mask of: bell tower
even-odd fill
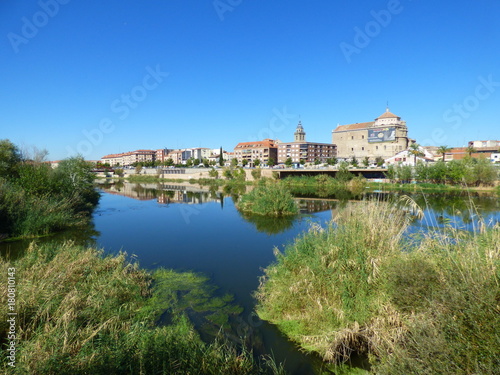
[[[294,134],[294,142],[305,142],[305,138],[306,134],[302,126],[301,121],[299,121],[296,130]]]

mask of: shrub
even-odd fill
[[[444,233],[430,233],[417,242],[411,242],[402,236],[410,219],[403,211],[388,203],[365,202],[349,205],[338,213],[333,222],[325,229],[314,227],[287,247],[284,254],[277,253],[277,263],[265,269],[265,277],[257,293],[259,316],[273,323],[306,350],[318,352],[326,361],[339,362],[347,360],[355,353],[363,353],[369,357],[373,374],[473,374],[494,374],[500,367],[498,297],[500,293],[500,227],[495,227],[478,233],[465,233],[458,230],[450,230]]]
[[[254,168],[251,172],[251,174],[254,180],[259,180],[261,178],[262,172],[261,174],[261,169],[259,168],[255,169]]]
[[[281,216],[293,215],[298,213],[298,208],[292,196],[287,189],[286,190],[282,184],[272,184],[268,185],[261,185],[256,187],[252,191],[241,196],[237,204],[238,209],[244,212],[260,215],[280,217]]]

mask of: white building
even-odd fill
[[[400,152],[393,156],[385,160],[385,165],[396,164],[407,165],[414,166],[416,160],[416,163],[422,162],[426,163],[435,161],[435,156],[423,147],[419,147],[419,151],[423,153],[423,156],[418,156],[416,157],[410,153],[408,149]]]

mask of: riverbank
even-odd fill
[[[368,179],[363,179],[366,183],[366,191],[383,191],[387,192],[391,191],[404,192],[427,192],[431,193],[436,192],[477,192],[494,193],[500,195],[500,189],[499,180],[490,185],[470,186],[465,184],[461,185],[455,185],[425,182],[421,183],[408,183],[372,180]],[[164,178],[157,176],[140,175],[124,178],[112,177],[113,181],[125,180],[130,182],[145,183],[173,183],[181,185],[190,185],[197,184],[207,186],[211,185],[213,186],[222,187],[228,184],[233,185],[253,185],[262,179],[272,180],[275,178],[269,177],[263,177],[256,179],[250,178],[248,172],[245,178],[237,180],[233,179],[203,177],[205,178],[195,178],[191,176],[182,179],[178,178]],[[288,177],[282,180],[286,182],[288,186],[297,187],[318,188],[318,183],[323,186],[331,181],[330,186],[335,182],[346,182],[332,177],[319,175],[315,177],[310,176],[292,177]],[[98,180],[105,180],[102,177]]]
[[[403,236],[411,218],[405,212],[388,203],[365,202],[347,206],[337,214],[334,222],[325,229],[315,227],[286,248],[284,254],[277,253],[277,262],[266,269],[264,279],[256,295],[259,301],[258,313],[261,318],[270,321],[305,350],[319,353],[325,361],[333,363],[348,361],[355,355],[363,355],[370,359],[371,371],[378,374],[433,373],[469,374],[474,373],[494,374],[500,366],[499,334],[500,317],[498,306],[500,255],[500,229],[496,227],[469,233],[454,229],[426,234],[421,233],[411,240]]]
[[[207,279],[192,273],[179,273],[161,269],[150,273],[129,262],[124,254],[104,257],[101,251],[66,243],[60,246],[52,245],[39,246],[32,244],[23,257],[13,262],[0,258],[0,268],[4,275],[12,275],[11,290],[3,289],[0,313],[8,317],[9,306],[13,306],[15,313],[13,325],[4,320],[0,325],[2,337],[12,336],[14,351],[1,350],[3,371],[12,367],[9,363],[15,362],[15,369],[10,373],[77,374],[91,373],[96,374],[183,374],[192,373],[215,374],[250,374],[281,373],[276,364],[268,360],[258,363],[245,348],[236,349],[220,339],[209,345],[202,341],[186,314],[186,310],[204,311],[206,319],[215,327],[225,325],[227,314],[238,313],[238,308],[232,305],[230,296],[214,297],[209,294],[214,288],[204,287]],[[19,302],[6,303],[11,300],[19,297]]]
[[[46,164],[30,162],[20,159],[12,163],[10,172],[0,175],[0,240],[41,237],[87,223],[93,210],[99,199],[99,194],[93,186],[94,176],[91,172],[91,166],[80,158],[71,158],[61,162],[57,169],[53,169]]]

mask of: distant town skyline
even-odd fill
[[[477,2],[457,1],[452,4],[409,0],[314,2],[291,1],[284,3],[216,0],[194,5],[185,2],[139,1],[120,2],[115,0],[92,4],[66,0],[21,1],[0,4],[0,94],[1,98],[0,139],[7,138],[21,147],[47,149],[51,160],[59,160],[80,152],[87,159],[97,160],[107,154],[142,149],[209,147],[231,151],[239,143],[271,138],[290,143],[300,118],[310,141],[331,143],[331,131],[340,125],[372,121],[384,111],[388,102],[391,111],[406,121],[410,137],[425,146],[466,146],[469,140],[497,140],[500,118],[500,26],[496,19],[500,11],[500,3],[493,0]]]

